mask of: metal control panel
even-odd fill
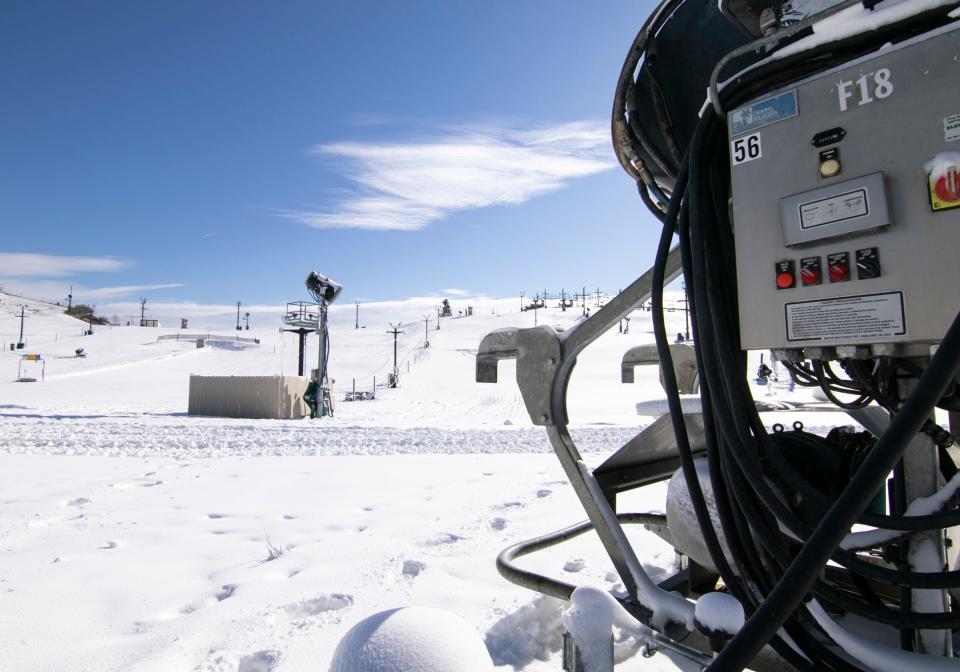
[[[952,25],[763,96],[728,114],[741,336],[745,349],[783,349],[890,343],[934,343],[940,340],[960,308],[960,196],[949,177],[939,181],[924,168],[931,160],[960,150],[960,26]]]

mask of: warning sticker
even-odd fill
[[[867,343],[871,339],[905,335],[906,329],[902,291],[868,295],[841,297],[830,299],[789,303],[785,305],[786,332],[788,341],[856,340]]]
[[[945,141],[949,142],[951,141],[960,140],[960,113],[943,118]]]

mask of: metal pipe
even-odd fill
[[[588,520],[569,527],[509,546],[498,555],[496,564],[499,573],[506,579],[515,584],[564,601],[570,601],[573,592],[577,586],[530,571],[519,568],[514,563],[515,559],[558,545],[583,534],[593,528],[592,522]],[[713,660],[712,656],[697,649],[680,643],[651,629],[638,621],[636,627],[636,635],[652,653],[659,649],[670,651],[704,668]],[[617,521],[622,524],[639,524],[666,525],[666,516],[662,514],[644,513],[617,513]],[[626,609],[630,610],[623,599],[617,598]]]

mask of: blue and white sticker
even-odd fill
[[[796,90],[792,90],[763,100],[730,113],[730,133],[733,137],[797,116],[798,111]]]

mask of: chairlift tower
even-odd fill
[[[307,335],[319,331],[320,308],[318,304],[299,301],[287,303],[286,311],[281,321],[288,327],[281,331],[298,334],[299,340],[298,373],[301,377],[305,375],[305,347]]]
[[[388,334],[392,334],[394,338],[393,340],[394,362],[393,371],[391,375],[388,379],[388,386],[392,388],[396,388],[398,384],[399,374],[397,363],[397,341],[398,335],[405,332],[400,329],[400,324],[389,323],[391,330],[387,331]]]

